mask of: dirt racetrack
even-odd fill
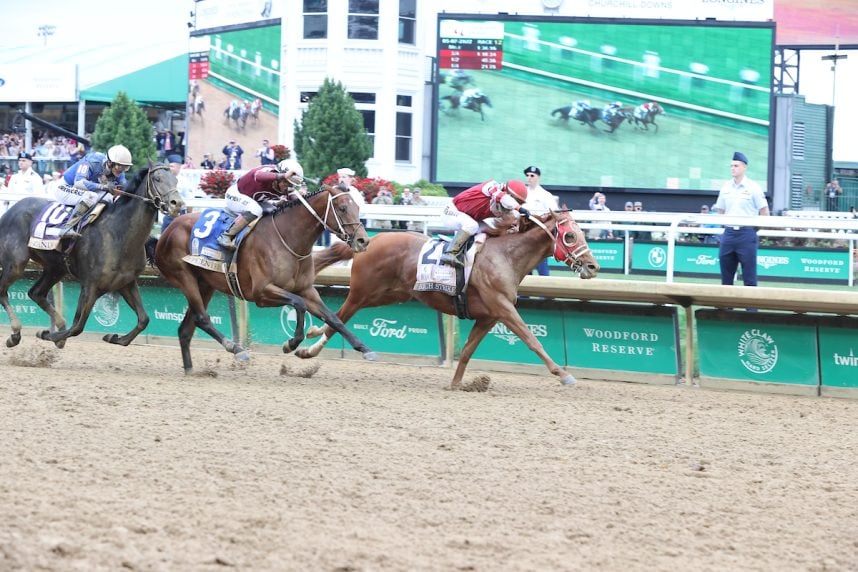
[[[302,361],[292,356],[256,353],[248,367],[238,367],[226,352],[193,348],[198,376],[183,377],[178,347],[110,346],[94,339],[71,339],[63,351],[27,335],[18,348],[2,350],[0,388],[0,570],[236,570],[356,571],[467,570],[858,570],[858,438],[856,401],[708,391],[695,388],[584,381],[567,389],[550,377],[492,373],[487,393],[448,392],[449,369],[341,360]]]

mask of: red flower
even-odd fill
[[[233,183],[235,179],[234,173],[224,169],[219,168],[206,172],[202,177],[199,186],[199,188],[212,197],[221,198]]]
[[[283,160],[288,159],[291,155],[291,150],[287,147],[280,144],[276,144],[271,147],[274,153],[274,158],[277,163]]]

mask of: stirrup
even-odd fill
[[[220,235],[216,241],[218,245],[229,250],[236,250],[235,240],[226,235]]]
[[[59,236],[60,240],[69,238],[70,239],[77,239],[81,237],[81,234],[75,230],[72,226],[70,226],[60,232]]]
[[[443,254],[440,258],[440,263],[445,265],[452,266],[459,268],[464,268],[464,263],[458,258],[460,257],[448,252]]]

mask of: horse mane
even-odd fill
[[[126,192],[130,192],[136,194],[138,189],[143,181],[143,180],[150,170],[146,168],[142,168],[132,174],[130,178],[126,178]]]
[[[296,198],[279,204],[272,212],[272,214],[278,214],[296,205],[301,204],[300,200]],[[331,189],[326,185],[322,185],[320,188],[313,192],[303,196],[304,200],[306,201],[311,199],[322,192],[328,191]]]

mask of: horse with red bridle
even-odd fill
[[[600,268],[589,248],[583,232],[568,211],[558,211],[531,218],[519,232],[505,232],[509,227],[498,227],[498,234],[487,239],[475,260],[466,292],[468,312],[475,323],[463,348],[450,386],[459,389],[466,368],[476,348],[495,324],[500,321],[541,358],[551,373],[558,376],[563,384],[575,384],[575,378],[552,360],[522,319],[515,307],[519,284],[543,259],[552,254],[584,279],[594,278]],[[346,245],[337,244],[314,255],[316,272],[336,262],[353,258],[349,294],[337,314],[345,324],[359,309],[417,300],[438,311],[452,315],[457,315],[453,296],[435,291],[414,291],[418,261],[422,248],[429,238],[421,233],[381,233],[372,239],[366,251],[355,255]],[[298,349],[297,357],[307,358],[317,356],[334,332],[330,327],[319,328],[313,327],[307,331],[307,337],[324,336],[311,347]]]
[[[292,338],[283,343],[283,352],[288,353],[298,347],[304,338],[304,319],[306,311],[321,319],[334,331],[339,333],[368,360],[376,360],[378,356],[346,328],[336,314],[325,305],[314,285],[315,273],[312,248],[325,228],[342,240],[347,249],[361,251],[366,248],[368,236],[359,219],[359,208],[345,188],[323,186],[319,191],[281,204],[261,217],[253,230],[240,240],[235,255],[236,271],[228,273],[215,268],[200,267],[193,257],[189,257],[192,242],[209,239],[221,211],[214,209],[177,217],[163,232],[155,249],[155,262],[167,282],[181,290],[188,300],[188,308],[179,328],[178,333],[185,374],[193,373],[189,342],[198,326],[243,362],[250,358],[246,350],[215,328],[206,308],[216,290],[254,302],[259,307],[292,306],[296,313],[296,327]]]

